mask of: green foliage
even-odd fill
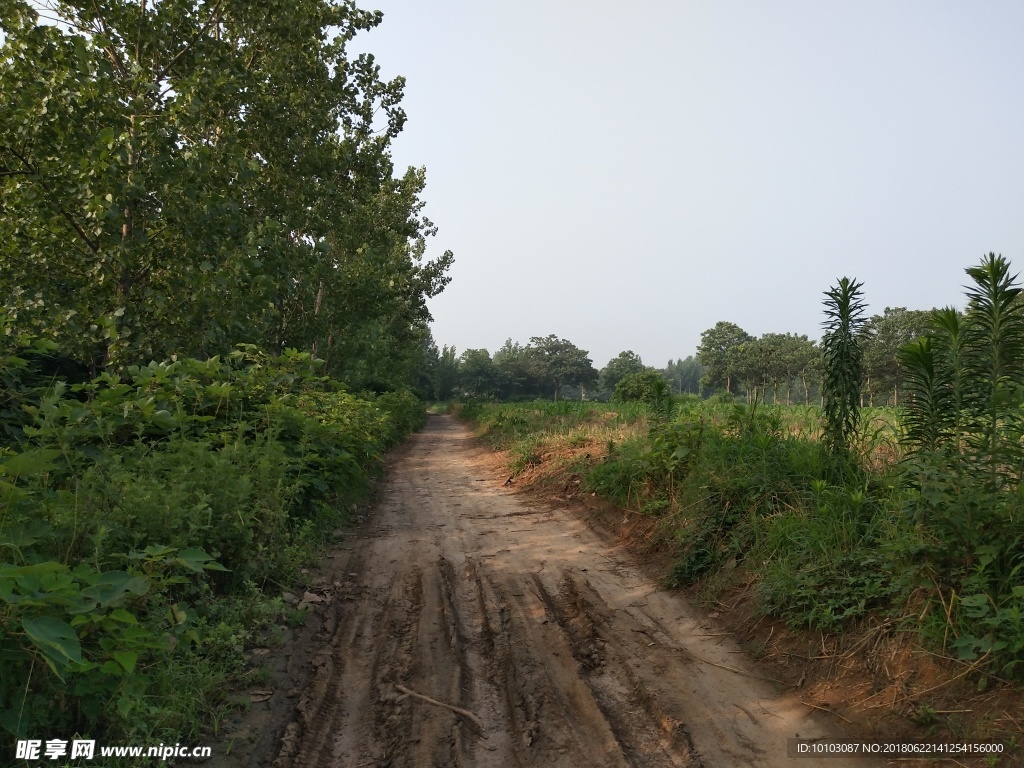
[[[589,385],[597,381],[598,376],[584,350],[580,350],[567,340],[552,335],[547,337],[533,337],[530,344],[523,346],[509,339],[492,357],[486,349],[468,349],[456,360],[455,350],[445,346],[442,352],[427,349],[428,367],[432,372],[428,389],[432,389],[436,398],[458,394],[464,398],[515,400],[541,397],[553,391],[555,400],[562,385]]]
[[[692,356],[674,361],[670,359],[663,373],[674,389],[677,394],[698,394],[700,390],[700,382],[703,371],[701,366]]]
[[[756,339],[752,338],[740,345],[736,352],[735,373],[743,380],[750,401],[761,400],[768,403],[767,394],[770,388],[772,394],[771,403],[779,403],[779,390],[784,387],[786,403],[790,405],[792,384],[798,377],[803,383],[805,403],[808,398],[808,380],[815,378],[813,367],[818,358],[819,352],[814,343],[805,336],[790,334],[767,333]]]
[[[465,351],[460,358],[458,368],[458,379],[462,392],[469,397],[494,397],[500,392],[500,376],[489,353],[486,349],[471,349]]]
[[[428,351],[426,300],[445,288],[451,253],[425,263],[426,240],[437,230],[422,214],[423,168],[395,175],[389,144],[403,126],[402,78],[383,82],[373,56],[348,54],[355,36],[380,24],[381,14],[332,0],[303,0],[279,6],[165,0],[151,4],[109,0],[49,4],[41,24],[36,5],[10,0],[0,11],[0,480],[0,727],[11,733],[90,733],[116,741],[181,740],[222,700],[252,626],[282,613],[272,594],[291,581],[352,502],[364,494],[386,448],[423,423],[423,404],[410,392]],[[241,597],[256,607],[247,613],[223,608]]]
[[[852,437],[857,431],[860,414],[860,394],[863,356],[859,339],[863,322],[864,305],[860,288],[862,284],[843,277],[836,286],[828,291],[824,303],[826,319],[825,324],[826,333],[822,343],[824,372],[822,385],[824,418],[824,439],[831,452],[838,457],[847,457]]]
[[[543,382],[539,377],[527,348],[517,342],[515,343],[509,338],[494,354],[492,359],[500,385],[500,399],[509,400],[540,396]]]
[[[670,397],[668,385],[661,373],[653,370],[649,370],[640,372],[628,374],[622,377],[616,386],[612,396],[613,401],[618,402],[639,401],[654,406],[665,403]]]
[[[19,325],[58,342],[63,352],[97,370],[174,356],[226,354],[242,340],[277,351],[293,345],[323,358],[334,375],[362,388],[408,380],[428,321],[426,299],[445,288],[451,253],[424,264],[425,239],[437,230],[422,214],[423,169],[395,176],[388,149],[406,120],[400,105],[404,80],[381,81],[373,56],[348,54],[352,39],[380,23],[382,15],[330,0],[299,0],[284,7],[211,5],[174,0],[157,3],[104,2],[55,4],[45,12],[61,24],[40,24],[31,5],[17,0],[4,5],[0,79],[0,295]]]
[[[933,599],[943,603],[943,624],[932,633],[946,639],[953,633],[952,648],[965,660],[984,654],[1007,676],[1024,672],[1024,600],[1024,522],[1020,520],[1024,422],[1024,306],[1020,301],[1021,289],[1005,258],[990,253],[979,265],[966,270],[973,284],[967,290],[968,305],[963,315],[950,308],[933,312],[928,334],[900,351],[908,385],[903,440],[910,453],[906,462],[907,480],[916,492],[906,509],[922,529],[922,541],[914,554],[923,562],[922,577],[933,590]]]
[[[701,339],[696,358],[704,370],[700,385],[702,390],[723,387],[725,392],[732,393],[735,389],[733,383],[739,372],[741,363],[741,347],[752,339],[750,335],[733,323],[722,321],[702,333]]]
[[[527,349],[527,356],[539,377],[552,385],[554,390],[554,400],[558,400],[558,392],[564,384],[588,384],[597,382],[598,373],[594,368],[586,350],[579,349],[568,340],[559,338],[552,334],[546,337],[531,337],[530,345]]]
[[[649,369],[643,363],[641,358],[630,350],[622,352],[617,356],[609,361],[607,365],[600,371],[599,380],[599,385],[602,389],[614,391],[619,383],[626,375],[641,374]]]
[[[904,387],[905,370],[900,361],[900,350],[908,344],[927,333],[930,323],[930,313],[921,311],[911,311],[904,308],[892,308],[886,307],[883,315],[874,315],[865,322],[861,342],[863,350],[863,368],[869,405],[881,396],[883,403],[888,402],[891,393],[893,406],[901,403],[901,391]]]
[[[274,358],[247,346],[223,359],[185,359],[126,368],[122,375],[107,373],[82,385],[22,390],[23,423],[0,453],[0,650],[12,662],[0,669],[0,726],[12,734],[89,732],[120,741],[141,736],[179,740],[224,701],[224,686],[242,669],[238,654],[253,630],[240,615],[225,623],[223,606],[244,596],[261,620],[275,613],[273,593],[292,581],[328,532],[344,519],[341,511],[363,494],[384,450],[424,422],[422,402],[405,390],[357,397],[317,374],[323,363],[294,350]]]
[[[429,383],[429,390],[433,398],[440,401],[448,400],[455,394],[459,377],[459,366],[455,348],[445,345],[439,352],[434,347],[435,359]]]

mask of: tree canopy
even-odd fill
[[[741,346],[751,341],[752,337],[736,324],[721,320],[714,327],[703,332],[696,359],[704,369],[701,381],[701,389],[723,387],[728,393],[733,391],[733,381],[741,369]]]
[[[699,393],[702,374],[702,367],[692,355],[684,359],[669,360],[663,372],[666,379],[671,385],[676,393],[684,393],[695,394]]]
[[[862,341],[865,388],[871,403],[880,395],[887,400],[890,393],[893,397],[893,405],[899,405],[899,392],[904,380],[904,369],[899,359],[899,351],[912,341],[927,334],[931,330],[930,321],[932,313],[925,311],[915,311],[900,307],[894,308],[887,307],[882,315],[874,315],[865,322]]]
[[[46,11],[60,24],[44,24],[25,0],[9,0],[0,12],[5,37],[0,53],[0,256],[0,302],[19,327],[30,327],[95,369],[179,354],[211,356],[246,341],[277,352],[287,347],[305,348],[325,359],[332,374],[375,387],[406,376],[421,360],[429,314],[424,300],[445,288],[451,253],[431,262],[423,260],[426,239],[437,231],[422,212],[425,172],[412,168],[396,179],[388,148],[404,124],[403,79],[382,80],[372,54],[348,55],[351,39],[381,22],[381,15],[338,0],[300,0],[282,5],[230,0],[198,4],[188,0],[165,0],[152,4],[114,0],[59,3]]]
[[[606,366],[600,371],[599,382],[600,387],[607,390],[614,390],[619,381],[628,374],[641,373],[648,369],[643,363],[639,355],[630,350],[626,350],[610,360]]]
[[[559,389],[566,384],[578,385],[596,383],[599,374],[594,368],[586,350],[580,349],[569,341],[552,334],[545,337],[531,337],[529,354],[536,372],[554,388],[554,399],[557,400]]]

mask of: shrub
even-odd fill
[[[669,394],[668,384],[660,372],[652,370],[627,374],[616,384],[612,397],[613,402],[639,401],[653,405],[665,399]]]
[[[179,739],[198,730],[200,719],[224,702],[225,684],[242,669],[239,654],[257,625],[282,612],[277,594],[311,558],[317,544],[340,522],[348,505],[365,493],[386,449],[423,422],[422,404],[407,391],[359,397],[317,374],[321,362],[294,350],[275,357],[246,346],[224,359],[157,361],[72,386],[60,381],[44,386],[26,375],[25,351],[39,346],[26,337],[18,341],[23,357],[8,353],[0,358],[0,375],[17,385],[17,397],[0,404],[0,550],[0,654],[12,664],[0,665],[0,727],[11,734],[79,732],[114,740]],[[244,600],[249,610],[226,609]]]

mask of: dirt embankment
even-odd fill
[[[516,495],[501,486],[505,477],[499,464],[451,417],[433,416],[390,474],[366,523],[333,552],[315,610],[320,623],[293,658],[311,658],[305,680],[293,669],[292,690],[279,683],[267,702],[254,703],[247,731],[237,731],[230,756],[215,756],[216,765],[335,766],[394,768],[401,766],[757,766],[808,765],[787,757],[787,738],[837,736],[837,726],[801,703],[798,695],[755,670],[731,638],[644,574],[629,553],[610,545],[573,514]],[[865,768],[874,762],[862,759],[849,763]],[[840,768],[846,761],[830,758],[828,765]]]

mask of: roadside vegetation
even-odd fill
[[[20,385],[34,375],[39,352],[30,344],[19,355],[0,356],[0,372],[20,409],[4,408],[0,425],[19,438],[0,450],[0,540],[5,548],[0,573],[0,650],[6,662],[0,675],[0,722],[12,736],[88,734],[104,743],[199,742],[205,726],[230,703],[228,690],[245,683],[247,646],[283,639],[278,627],[303,616],[281,600],[333,530],[345,521],[347,508],[364,497],[386,449],[423,422],[421,402],[408,392],[356,397],[315,372],[319,365],[309,354],[291,353],[274,358],[249,348],[221,358],[153,363],[70,387],[58,384],[41,392]]]
[[[998,682],[1019,686],[1024,679],[1024,521],[1021,517],[1024,415],[1024,303],[1006,260],[992,255],[967,271],[971,282],[964,311],[938,310],[927,315],[922,336],[897,351],[901,407],[861,407],[865,373],[866,325],[860,284],[845,279],[825,295],[826,329],[821,345],[820,404],[765,404],[762,381],[750,381],[751,393],[730,393],[723,378],[717,395],[670,395],[667,371],[623,376],[612,402],[465,402],[455,407],[490,442],[510,451],[512,473],[528,471],[546,462],[560,463],[559,482],[576,477],[583,492],[596,494],[656,519],[662,539],[676,554],[668,581],[673,586],[699,585],[705,594],[716,594],[742,582],[748,584],[761,616],[776,616],[792,626],[833,636],[870,626],[891,635],[911,633],[919,646],[949,661],[954,676],[967,678],[981,690]]]
[[[254,4],[111,1],[45,4],[11,0],[0,12],[0,388],[0,732],[18,739],[94,739],[101,745],[202,743],[261,671],[248,663],[250,646],[279,643],[304,614],[286,601],[325,540],[367,494],[385,451],[423,423],[424,366],[430,341],[426,300],[446,287],[452,256],[424,260],[425,240],[437,230],[422,214],[423,168],[395,174],[389,143],[403,128],[402,79],[382,81],[372,56],[346,53],[354,36],[379,24],[382,15],[327,0],[306,0],[272,8]]]

